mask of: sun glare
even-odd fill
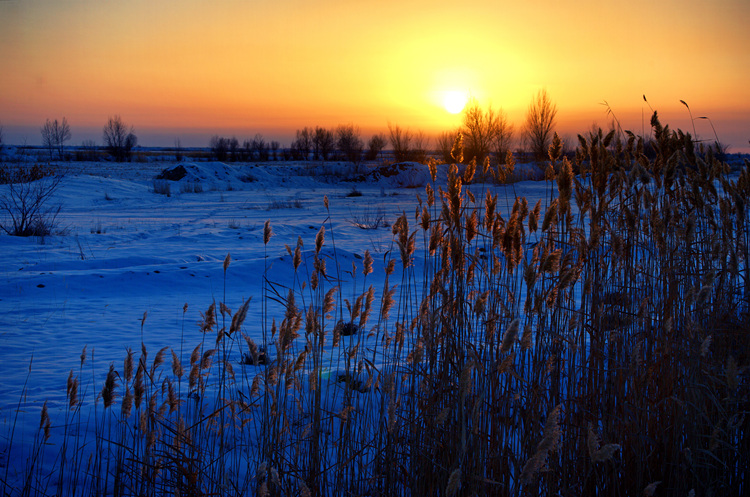
[[[468,100],[468,95],[464,92],[455,90],[457,91],[447,91],[444,96],[443,100],[443,104],[445,108],[449,113],[453,114],[457,114],[461,112],[464,108]]]

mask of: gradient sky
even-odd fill
[[[0,119],[6,143],[40,143],[39,130],[45,119],[67,118],[73,130],[72,145],[91,138],[101,142],[101,126],[115,113],[135,127],[141,145],[170,145],[179,137],[184,145],[206,146],[211,134],[235,135],[242,141],[258,132],[287,144],[296,128],[354,123],[365,135],[386,130],[388,122],[430,134],[455,128],[461,119],[443,109],[442,94],[453,89],[469,93],[485,105],[500,106],[519,127],[532,96],[543,87],[558,106],[559,131],[572,136],[609,120],[602,102],[606,100],[624,127],[640,133],[644,111],[647,125],[650,112],[642,94],[671,127],[693,128],[681,98],[689,104],[694,116],[709,116],[723,142],[731,143],[732,151],[750,151],[750,2],[746,0],[629,0],[518,1],[468,0],[457,2],[394,0],[127,0],[0,0]],[[714,138],[707,120],[695,122],[700,138]]]

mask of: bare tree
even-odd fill
[[[376,160],[381,151],[385,148],[387,141],[386,134],[380,133],[372,136],[368,143],[368,150],[366,154],[366,160]]]
[[[533,153],[536,160],[544,160],[548,154],[548,150],[556,122],[557,106],[550,99],[546,91],[542,88],[533,99],[528,108],[524,129],[524,137],[531,153]]]
[[[114,117],[110,117],[103,129],[103,135],[104,141],[107,151],[116,161],[121,162],[126,160],[130,160],[132,150],[137,144],[137,138],[133,127],[128,128],[119,115],[115,115]]]
[[[254,137],[251,143],[251,160],[266,161],[268,160],[268,147],[264,139],[260,133],[257,133]]]
[[[364,148],[364,144],[360,137],[359,128],[351,124],[347,125],[341,125],[336,128],[337,142],[337,147],[338,149],[347,161],[357,164],[361,161]]]
[[[400,162],[409,160],[410,156],[410,151],[412,136],[410,132],[401,128],[397,125],[391,125],[389,122],[388,127],[390,135],[390,142],[393,150],[395,161]]]
[[[272,158],[273,162],[278,160],[278,155],[277,155],[280,148],[280,142],[276,141],[271,141],[270,146],[270,147],[272,154]]]
[[[301,130],[297,130],[296,134],[296,138],[291,147],[293,156],[298,159],[308,160],[312,146],[313,132],[311,128],[306,127]]]
[[[49,157],[50,161],[52,159],[53,151],[55,148],[55,142],[54,133],[52,129],[52,124],[48,118],[44,125],[40,130],[42,138],[42,146],[48,150]]]
[[[240,145],[238,139],[235,137],[233,137],[228,139],[227,143],[230,156],[229,156],[231,161],[236,161],[240,160]]]
[[[498,130],[498,115],[490,106],[486,111],[482,109],[477,100],[472,98],[467,105],[463,113],[463,125],[461,131],[465,139],[464,143],[465,157],[469,160],[473,158],[480,164],[490,154],[492,146],[496,138]]]
[[[215,135],[209,140],[209,145],[212,154],[215,159],[219,161],[223,161],[226,160],[229,146],[227,138],[222,137]]]
[[[313,154],[315,160],[320,159],[320,160],[327,161],[330,155],[335,149],[335,142],[334,133],[331,131],[321,127],[316,127],[313,139]]]
[[[56,119],[51,122],[48,118],[40,131],[42,136],[42,143],[48,150],[51,160],[53,155],[56,150],[59,159],[63,161],[64,155],[64,144],[71,139],[71,130],[66,118],[64,116],[61,123]]]

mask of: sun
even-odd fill
[[[461,112],[467,104],[468,96],[466,92],[455,90],[450,91],[446,91],[443,98],[443,106],[450,114],[457,114]]]

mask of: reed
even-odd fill
[[[59,475],[40,475],[37,462],[50,427],[48,411],[41,414],[40,433],[30,454],[24,490],[4,487],[4,494],[115,495],[653,495],[745,495],[750,465],[748,357],[750,320],[750,231],[745,204],[750,192],[750,164],[735,178],[710,152],[701,155],[690,136],[662,125],[653,113],[654,155],[645,155],[642,136],[595,133],[580,137],[575,159],[561,158],[561,139],[553,139],[547,166],[549,197],[531,208],[525,198],[505,198],[505,210],[491,188],[476,196],[468,186],[476,170],[451,167],[447,185],[429,184],[412,223],[405,213],[392,224],[393,244],[379,290],[373,284],[373,258],[369,252],[346,273],[339,266],[331,225],[322,224],[311,250],[287,247],[296,273],[292,282],[274,282],[264,274],[262,341],[256,344],[244,331],[248,299],[233,314],[226,289],[223,303],[211,303],[200,324],[203,338],[183,366],[181,350],[160,350],[150,363],[144,346],[137,362],[130,350],[120,371],[111,365],[102,386],[96,429],[97,460],[88,466],[76,456],[89,440],[69,437],[53,470]],[[65,429],[81,421],[83,399],[77,386],[82,372],[69,378]],[[283,316],[270,317],[268,301],[283,304]],[[458,162],[463,154],[460,135],[451,154]],[[274,230],[266,222],[262,241],[268,246]],[[247,359],[237,372],[237,356]],[[171,369],[162,365],[171,354]]]

